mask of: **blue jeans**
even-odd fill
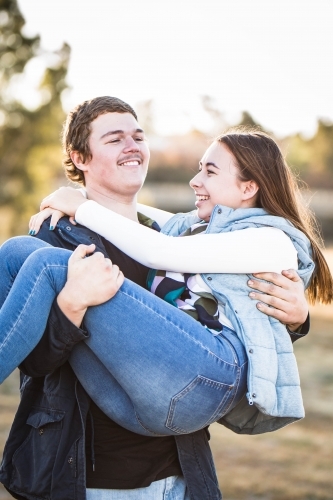
[[[186,488],[186,484],[183,478],[178,476],[172,476],[165,479],[153,482],[150,486],[143,488],[139,488],[131,490],[123,490],[91,489],[87,489],[86,499],[89,500],[190,500]]]
[[[111,300],[99,306],[89,308],[85,317],[86,328],[92,334],[88,340],[79,344],[74,348],[70,362],[81,383],[95,402],[110,418],[133,432],[151,436],[180,434],[193,432],[218,420],[235,406],[246,392],[247,360],[244,348],[234,332],[225,327],[220,334],[215,336],[194,319],[126,279],[120,290]],[[52,247],[41,241],[30,237],[18,237],[8,241],[0,249],[0,318],[0,383],[25,358],[38,342],[44,332],[52,302],[66,282],[68,259],[71,253],[67,250]]]

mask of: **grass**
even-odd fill
[[[333,320],[312,316],[311,335],[295,344],[295,348],[302,384],[302,389],[306,413],[305,419],[276,432],[259,436],[238,436],[216,424],[212,427],[212,446],[220,484],[225,500],[333,500],[333,441],[332,437],[333,421]]]
[[[333,306],[319,307],[311,308],[311,333],[304,339],[294,344],[300,372],[304,402],[306,410],[306,418],[279,431],[259,436],[239,436],[217,424],[211,426],[211,442],[219,480],[224,500],[333,500],[333,348]],[[18,404],[18,373],[13,373],[0,388],[0,451],[4,444]],[[0,484],[0,500],[10,500],[11,498]],[[327,254],[329,259],[333,263],[333,250]]]

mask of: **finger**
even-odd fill
[[[34,222],[36,217],[38,214],[36,216],[36,214],[30,217],[29,226],[29,230],[32,230],[34,226]]]
[[[288,296],[290,293],[289,291],[282,287],[274,285],[275,284],[254,280],[250,280],[249,279],[248,284],[249,287],[264,293],[268,295],[272,295],[284,300],[287,300]]]
[[[290,280],[281,274],[280,273],[266,272],[264,273],[256,273],[255,272],[254,277],[270,282],[278,286],[287,288],[290,284]]]
[[[269,316],[273,317],[281,322],[285,324],[287,319],[287,316],[285,312],[281,310],[270,307],[260,302],[258,302],[256,306],[260,311]]]
[[[252,300],[258,300],[258,301],[283,311],[287,313],[291,308],[293,306],[290,303],[280,298],[275,297],[277,296],[268,295],[260,293],[251,292],[249,295]]]
[[[29,234],[34,235],[38,233],[43,222],[52,214],[52,210],[50,209],[46,209],[32,217]]]
[[[122,285],[124,281],[125,278],[123,273],[121,272],[123,271],[119,271],[119,273],[116,281],[118,288],[119,289]]]
[[[301,279],[297,272],[293,269],[288,269],[290,270],[286,270],[282,271],[282,274],[290,280],[294,282],[298,282],[302,280]]]
[[[76,222],[74,217],[72,215],[71,217],[70,215],[69,220],[71,223],[71,224],[76,225],[77,225],[77,222]]]
[[[57,224],[61,217],[62,218],[65,214],[62,212],[57,210],[53,210],[55,211],[52,211],[51,222],[50,220],[50,225],[49,229],[53,231]]]
[[[112,265],[112,271],[111,273],[113,278],[117,278],[117,275],[118,277],[120,271],[118,266],[116,265]]]
[[[44,209],[49,207],[50,206],[50,202],[51,200],[52,194],[48,196],[43,199],[40,205],[40,211],[44,210]]]
[[[74,251],[72,255],[71,254],[71,258],[73,261],[77,261],[82,259],[91,254],[95,249],[95,244],[88,245],[80,244]]]

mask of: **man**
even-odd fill
[[[27,375],[22,378],[22,399],[4,453],[0,474],[0,479],[15,498],[23,499],[81,500],[166,499],[216,500],[221,498],[208,441],[207,429],[187,435],[154,438],[136,435],[124,429],[105,416],[84,391],[67,361],[73,346],[90,335],[80,326],[86,307],[94,302],[97,288],[89,286],[93,278],[79,273],[74,286],[68,288],[54,304],[46,332],[38,345],[19,368]],[[65,167],[68,178],[85,184],[88,197],[121,214],[157,230],[157,224],[137,213],[136,196],[145,179],[149,158],[149,152],[143,131],[139,127],[135,113],[130,106],[116,98],[102,97],[84,103],[69,114],[64,133]],[[145,287],[147,268],[134,261],[97,234],[79,225],[72,224],[64,217],[53,231],[49,231],[49,223],[44,223],[38,237],[54,245],[74,250],[80,243],[88,245],[94,243],[97,249],[121,269],[126,277]],[[267,274],[267,278],[278,286],[259,283],[253,287],[271,295],[260,295],[261,302],[278,305],[278,309],[263,308],[270,314],[297,328],[307,318],[307,310],[300,281],[291,274],[292,280]],[[308,331],[307,322],[301,331],[290,336],[294,340]]]

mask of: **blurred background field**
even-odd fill
[[[212,138],[230,126],[243,125],[259,127],[275,136],[300,182],[303,200],[314,211],[327,248],[326,255],[333,270],[333,111],[332,104],[333,66],[327,62],[333,59],[333,3],[313,0],[288,2],[284,0],[267,2],[260,0],[232,2],[206,0],[202,11],[199,2],[189,2],[191,22],[181,9],[187,2],[126,2],[114,13],[102,16],[107,21],[94,35],[91,23],[97,24],[108,3],[96,0],[92,9],[82,2],[79,23],[73,23],[70,13],[75,3],[62,0],[0,0],[0,243],[11,236],[26,233],[29,216],[37,211],[41,199],[60,185],[66,184],[61,165],[60,132],[68,109],[82,100],[105,94],[115,95],[133,104],[149,139],[151,159],[147,181],[140,194],[140,201],[171,211],[185,211],[193,209],[194,196],[187,183],[197,170],[200,158]],[[311,334],[295,345],[301,376],[306,413],[305,419],[273,434],[253,437],[238,436],[217,425],[212,426],[212,444],[221,487],[227,500],[333,500],[333,306],[311,308]],[[0,388],[0,455],[18,404],[18,374],[14,373]],[[132,50],[138,46],[136,25],[126,34],[127,44],[121,52],[126,68],[114,53],[104,51],[118,46],[117,29],[123,28],[124,22],[140,22],[141,53]],[[48,37],[52,32],[65,34],[64,25],[68,29],[57,50],[51,49]],[[151,51],[152,29],[156,30],[155,51]],[[10,499],[0,484],[0,500]],[[193,68],[197,76],[186,83],[185,79]],[[211,24],[220,20],[222,29],[212,29]],[[305,125],[296,129],[292,116]],[[139,80],[144,83],[145,91],[139,91]],[[109,20],[112,16],[113,27],[109,30]],[[77,100],[69,99],[70,95],[80,96]],[[172,66],[175,61],[181,64],[176,68]],[[169,123],[162,131],[162,122]],[[309,114],[312,121],[305,124]]]

